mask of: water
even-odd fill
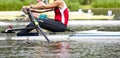
[[[109,41],[111,40],[101,41],[93,41],[95,40],[91,41],[67,41],[53,42],[49,44],[47,42],[41,41],[18,41],[7,39],[9,40],[1,40],[0,43],[0,58],[120,58],[120,40],[115,40]],[[93,8],[94,14],[98,15],[102,14],[104,15],[108,14],[106,12],[110,9],[106,9],[102,11],[99,11],[102,9],[96,9],[96,10],[95,12]],[[116,14],[115,19],[119,20],[119,9],[111,9],[113,10],[113,14]],[[6,27],[1,27],[0,30],[2,30],[6,29]],[[117,29],[116,29],[116,27],[112,28],[111,26],[111,29],[113,29],[118,30],[119,28],[118,26]],[[85,27],[88,29],[92,28],[94,29],[96,28],[90,27]],[[85,28],[79,27],[77,28],[79,29],[83,29]],[[17,27],[19,27],[18,25]],[[110,29],[109,27],[108,29]]]
[[[17,41],[8,39],[6,40],[0,40],[0,58],[120,58],[120,42],[119,38],[117,41],[116,39],[110,40],[106,39],[106,40],[91,40],[92,41],[88,40],[80,41],[80,38],[79,41],[65,41],[53,42],[49,44],[48,44],[46,40],[46,42],[42,41],[34,41],[36,40],[32,41]],[[9,36],[12,36],[12,34],[9,34]],[[2,35],[0,34],[0,36],[4,36]],[[3,30],[2,28],[1,30]]]
[[[120,58],[120,41],[117,41],[117,42],[113,40],[114,41],[111,41],[107,40],[110,42],[98,42],[82,41],[67,41],[57,42],[53,42],[49,44],[47,42],[39,41],[23,41],[7,40],[3,40],[5,41],[0,41],[0,58]]]

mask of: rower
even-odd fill
[[[25,36],[29,34],[29,32],[33,30],[34,29],[36,29],[38,33],[42,33],[42,34],[46,39],[49,43],[50,42],[46,35],[42,32],[41,27],[47,30],[54,32],[64,32],[66,30],[72,31],[68,29],[67,30],[67,26],[69,17],[69,12],[67,7],[64,1],[62,0],[55,0],[54,2],[49,4],[45,4],[41,2],[38,4],[30,6],[24,7],[23,6],[23,11],[27,14],[28,14],[31,21],[32,22],[28,25],[27,26],[27,27],[23,29],[19,29],[18,30],[22,30],[16,34],[19,35],[24,34]],[[37,9],[43,9],[45,10],[41,12],[51,11],[49,10],[54,10],[55,15],[55,19],[51,19],[47,18],[41,19],[41,17],[39,16],[37,16],[31,13],[31,11],[33,12],[37,12],[37,13],[42,11],[36,10]],[[13,31],[17,30],[17,29],[10,29],[9,32],[10,30]]]
[[[23,6],[23,10],[25,8],[30,8],[31,11],[35,13],[38,13],[52,11],[53,10],[55,14],[55,18],[53,19],[46,18],[42,19],[41,18],[40,16],[42,15],[37,15],[33,14],[33,15],[35,18],[35,20],[36,18],[41,28],[54,32],[64,32],[67,28],[69,16],[69,11],[64,1],[62,0],[53,0],[55,1],[49,4],[45,4],[42,2],[41,1],[37,4],[24,7]],[[32,28],[31,29],[23,30],[18,33],[28,33],[34,29]],[[31,22],[30,24],[25,27],[27,28],[28,27],[33,27],[33,25]],[[44,9],[44,11],[41,11],[37,9]]]

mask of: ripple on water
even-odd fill
[[[9,57],[16,58],[20,57],[18,58],[49,58],[47,57],[52,58],[120,58],[120,41],[103,42],[99,42],[81,41],[77,42],[79,41],[67,41],[57,42],[53,42],[49,44],[47,42],[39,41],[28,41],[31,43],[26,43],[26,41],[17,41],[7,40],[3,40],[5,41],[0,41],[0,58],[4,58]]]

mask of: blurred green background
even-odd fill
[[[66,3],[71,11],[75,11],[81,8],[81,9],[85,9],[96,8],[120,8],[120,0],[65,0]],[[6,11],[10,10],[8,11],[13,10],[13,11],[16,10],[21,10],[22,6],[24,5],[28,5],[31,3],[29,2],[37,3],[36,0],[0,0],[0,11]]]

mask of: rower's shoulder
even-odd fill
[[[61,1],[54,1],[54,3],[64,3]]]

